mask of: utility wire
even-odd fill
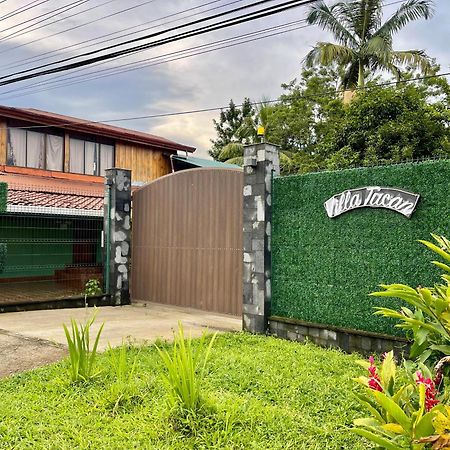
[[[54,62],[41,65],[25,70],[20,71],[1,77],[0,79],[3,79],[40,69],[54,65],[89,56],[119,47],[156,37],[164,34],[184,28],[231,14],[246,9],[252,8],[259,5],[275,1],[273,0],[259,0],[257,2],[227,11],[193,21],[173,27],[154,33],[149,34],[112,45],[78,55],[62,59]],[[315,2],[319,0],[311,0]],[[275,6],[270,7],[274,8]]]
[[[290,0],[290,1],[232,18],[183,33],[167,38],[119,51],[77,62],[54,68],[12,78],[11,77],[25,72],[29,72],[38,68],[31,69],[2,77],[0,79],[10,78],[11,79],[0,82],[0,86],[48,74],[60,72],[87,65],[100,61],[111,59],[121,55],[135,53],[139,51],[163,45],[172,42],[226,28],[258,19],[266,17],[298,7],[317,2],[319,0]],[[179,29],[192,24],[210,20],[215,17],[220,16],[265,3],[271,0],[262,0],[253,5],[237,8],[234,10],[214,15],[203,19],[199,19],[189,24],[185,24],[174,28]],[[135,42],[138,40],[147,39],[151,36],[156,36],[173,30],[173,28],[147,36],[130,40]],[[64,59],[63,61],[74,59],[77,57],[73,57]],[[125,43],[107,47],[110,48],[125,44]],[[103,50],[98,50],[93,53],[97,53]],[[94,52],[88,52],[89,54]]]
[[[125,64],[92,72],[87,74],[82,74],[63,78],[57,77],[53,80],[33,84],[24,88],[15,88],[0,94],[1,96],[19,91],[22,94],[5,97],[3,100],[20,97],[53,89],[60,88],[128,72],[179,60],[243,44],[283,34],[300,29],[308,27],[308,25],[298,26],[292,27],[306,21],[303,19],[239,35],[221,40],[184,49],[130,63]],[[32,90],[37,86],[51,86],[45,89]],[[291,29],[266,34],[271,31],[289,28]],[[230,42],[234,42],[227,45],[218,45]],[[85,78],[90,76],[88,75],[96,75],[91,78]],[[119,70],[122,66],[126,69]],[[207,47],[215,47],[206,50]],[[77,80],[68,83],[69,80]],[[101,76],[95,74],[103,73]],[[24,90],[30,91],[32,92],[23,92]],[[51,85],[57,84],[55,87]],[[83,68],[77,70],[84,70]],[[265,36],[260,35],[267,34]]]
[[[45,37],[33,40],[23,44],[18,45],[8,49],[1,51],[0,54],[5,53],[23,46],[25,46],[35,42],[41,41],[69,31],[83,27],[88,25],[123,13],[147,4],[151,3],[156,0],[149,0],[142,3],[101,17],[72,27]],[[84,10],[80,12],[52,22],[23,33],[17,34],[12,37],[17,37],[23,34],[37,30],[44,27],[67,19],[83,13],[100,7],[108,3],[112,2],[117,0],[110,0],[100,5],[97,5],[91,8]]]
[[[66,77],[55,77],[46,82],[33,84],[21,89],[21,94],[9,96],[3,99],[8,99],[20,97],[38,92],[44,92],[52,89],[65,87],[118,74],[140,69],[146,67],[154,66],[211,52],[274,36],[286,33],[310,26],[296,27],[283,31],[269,34],[251,39],[247,39],[227,45],[216,46],[220,43],[234,41],[241,39],[246,36],[264,33],[282,27],[290,26],[301,22],[305,22],[305,18],[301,20],[262,30],[211,43],[166,54],[119,66],[76,76]],[[16,91],[19,89],[14,89],[1,93],[0,95],[5,95]],[[45,89],[33,89],[33,87],[54,85]],[[103,75],[94,76],[89,78],[89,76],[101,72],[110,72]],[[192,52],[193,50],[207,47],[211,47],[206,50]],[[183,55],[167,59],[167,57],[176,54],[183,54]],[[128,67],[124,70],[116,70],[121,67]],[[72,79],[78,79],[78,81],[66,82]],[[86,69],[82,68],[74,71],[82,71]],[[101,62],[93,65],[105,64]],[[158,60],[149,64],[148,61],[153,61]],[[145,64],[140,63],[145,62]]]
[[[27,23],[32,22],[36,20],[46,16],[51,16],[36,22],[30,25],[7,36],[3,37],[0,40],[7,40],[8,37],[20,32],[24,29],[30,28],[35,25],[49,19],[66,11],[69,6],[75,7],[85,3],[91,0],[77,0],[70,3],[64,5],[60,7],[33,17],[8,27],[4,29],[0,30],[0,34],[10,30],[18,27]]]
[[[0,21],[4,20],[22,13],[48,2],[52,0],[43,0],[41,1],[37,0],[33,0],[33,1],[8,13],[2,16],[0,16]]]
[[[115,35],[125,31],[142,27],[144,25],[148,24],[187,12],[222,0],[215,0],[198,6],[194,7],[156,19],[147,22],[110,33],[86,40],[78,43],[63,47],[34,56],[19,60],[17,60],[12,64],[0,66],[0,69],[5,69],[23,66],[28,61],[34,60],[36,62],[50,58],[52,56],[48,56],[42,59],[42,56],[55,54],[63,50],[67,50],[74,47],[77,47],[85,43],[97,41],[103,38]],[[101,18],[72,27],[53,34],[49,35],[0,51],[0,54],[47,39],[90,24],[104,19],[106,17],[101,17]],[[108,39],[97,42],[99,44],[107,42],[131,35],[132,33],[128,33],[111,39]],[[404,0],[398,0],[382,5],[387,6],[403,3]],[[215,8],[221,8],[232,3],[243,0],[237,0],[237,1],[229,3]],[[149,27],[137,32],[142,32],[153,28],[155,27]],[[87,48],[97,44],[92,44],[81,48]],[[195,14],[183,17],[188,18],[193,16]],[[202,12],[212,11],[213,8]],[[170,21],[164,24],[172,23]]]
[[[206,53],[256,40],[252,39],[230,45],[223,46],[206,51],[198,52],[183,57],[179,57],[170,59],[155,63],[136,65],[143,62],[149,61],[199,48],[227,41],[227,39],[175,52],[150,58],[131,63],[76,76],[67,77],[65,76],[57,76],[52,78],[48,81],[35,83],[20,89],[23,93],[24,90],[31,91],[18,95],[8,96],[6,99],[16,98],[38,92],[44,92],[55,88],[59,88],[94,80],[143,68],[194,56],[201,54]],[[274,33],[261,38],[270,37],[299,29],[308,27],[313,25],[307,25],[304,27],[297,27],[282,33]],[[62,84],[46,89],[33,90],[34,87],[42,86],[46,86],[58,83],[59,80]],[[111,72],[108,74],[86,78],[90,75],[101,72]],[[19,89],[11,89],[0,94],[3,95],[18,91]],[[401,0],[385,4],[384,6],[388,6],[402,2]],[[78,81],[67,83],[65,82],[72,79],[78,79],[87,77]],[[93,66],[99,66],[107,63],[107,61],[93,64]],[[74,69],[73,73],[86,70],[85,68]],[[231,38],[231,40],[250,35],[246,34]],[[223,7],[231,4],[228,4],[210,9],[204,12]],[[116,71],[121,67],[126,67],[128,69]],[[259,32],[275,29],[272,27]],[[117,58],[119,59],[129,56],[125,55]],[[306,18],[299,21],[306,22]],[[198,9],[201,6],[190,9]],[[280,26],[285,26],[290,24],[284,24]],[[236,3],[235,1],[230,3]],[[196,13],[192,15],[200,14]]]
[[[148,115],[118,118],[100,121],[88,120],[80,121],[84,124],[101,124],[148,119],[152,119],[201,113],[207,112],[220,111],[228,108],[228,106],[224,106],[198,109]],[[407,79],[378,83],[355,88],[355,91],[364,91],[374,89],[378,87],[385,87],[389,86],[409,83],[450,76],[450,72],[424,76]],[[345,89],[334,89],[320,94],[300,95],[294,101],[301,99],[311,99],[335,97],[345,92]],[[54,124],[25,126],[21,127],[9,127],[20,129],[37,129],[53,127],[60,127],[73,125],[73,122],[52,123]],[[249,102],[253,105],[282,103],[279,98],[262,102]],[[243,104],[236,104],[237,108],[244,106]]]
[[[67,16],[58,19],[40,26],[33,28],[34,26],[47,20],[53,17],[58,16],[63,13],[82,5],[91,0],[83,0],[78,2],[79,3],[67,8],[44,19],[14,32],[0,39],[0,42],[10,40],[40,29],[71,18],[91,11],[99,8],[105,5],[113,2],[118,0],[108,0],[102,3]],[[144,3],[150,3],[156,0],[150,0]],[[7,50],[0,53],[5,53],[8,51],[12,50],[11,48]],[[116,13],[107,16],[115,15]],[[50,12],[57,11],[54,10]],[[67,32],[68,30],[63,31]]]
[[[214,0],[209,2],[190,8],[155,19],[130,27],[82,41],[74,44],[49,51],[30,57],[23,59],[14,61],[14,63],[0,67],[0,69],[6,69],[23,66],[28,61],[34,60],[36,62],[51,58],[52,54],[67,50],[71,48],[78,47],[86,43],[95,42],[89,45],[83,46],[80,48],[87,48],[99,44],[119,39],[131,35],[135,33],[139,33],[165,25],[203,13],[228,6],[235,3],[240,2],[244,0],[237,0],[212,8],[176,19],[154,26],[145,28],[141,30],[130,33],[123,34],[114,38],[101,40],[100,39],[122,33],[126,31],[142,27],[142,26],[182,14],[194,10],[201,8],[208,5],[220,2],[221,0]],[[12,48],[24,46],[29,44],[35,42],[64,33],[71,29],[40,38],[25,44],[20,45]],[[83,26],[87,24],[83,24],[78,26]]]

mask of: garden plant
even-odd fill
[[[96,317],[97,311],[96,309],[91,317],[84,324],[78,323],[73,319],[71,319],[70,332],[68,327],[64,323],[63,326],[67,341],[69,352],[69,366],[71,382],[86,381],[97,376],[100,372],[95,370],[98,344],[105,323],[101,325],[95,337],[93,346],[91,349],[90,331]]]
[[[371,413],[371,418],[355,419],[353,431],[371,441],[381,448],[392,450],[450,449],[450,427],[448,397],[446,389],[445,364],[449,362],[450,346],[450,266],[441,261],[432,261],[436,266],[445,272],[442,276],[442,281],[431,288],[420,287],[414,288],[401,284],[382,285],[384,291],[371,294],[380,297],[389,296],[401,298],[414,309],[403,306],[399,312],[388,308],[377,308],[376,314],[400,320],[398,327],[405,329],[413,341],[410,354],[414,361],[405,362],[403,370],[399,373],[392,351],[384,356],[380,367],[376,366],[373,358],[363,364],[368,370],[368,377],[361,377],[356,380],[366,388],[364,394],[356,394],[360,403]],[[445,237],[432,235],[437,244],[426,241],[419,241],[446,261],[450,262],[450,242]]]

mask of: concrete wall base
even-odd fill
[[[398,337],[375,333],[348,329],[306,322],[300,320],[275,316],[269,317],[269,330],[270,334],[286,339],[302,342],[308,340],[318,345],[325,347],[339,348],[348,353],[354,352],[358,352],[364,355],[375,354],[379,354],[393,349],[395,354],[408,356],[411,343],[406,339]]]

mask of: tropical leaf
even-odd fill
[[[316,5],[312,6],[306,19],[307,23],[311,25],[317,25],[323,29],[331,32],[336,39],[343,45],[353,44],[355,47],[357,44],[356,39],[350,30],[346,29],[344,25],[339,20],[334,13],[340,4],[338,4],[331,9],[322,1]]]
[[[417,20],[422,18],[427,19],[431,18],[434,12],[432,7],[433,3],[432,0],[407,0],[396,11],[379,29],[374,35],[389,35],[391,36],[399,31],[406,26],[409,22]]]

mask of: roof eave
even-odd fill
[[[193,153],[197,148],[173,142],[173,143],[164,142],[157,139],[141,139],[137,136],[130,133],[102,129],[96,126],[96,122],[86,121],[86,123],[77,123],[69,124],[66,120],[59,118],[51,118],[32,111],[27,111],[22,109],[0,106],[0,115],[9,118],[33,122],[38,122],[43,125],[62,128],[66,130],[71,131],[93,134],[108,137],[114,139],[132,143],[144,145],[158,149],[172,152],[179,151]]]

